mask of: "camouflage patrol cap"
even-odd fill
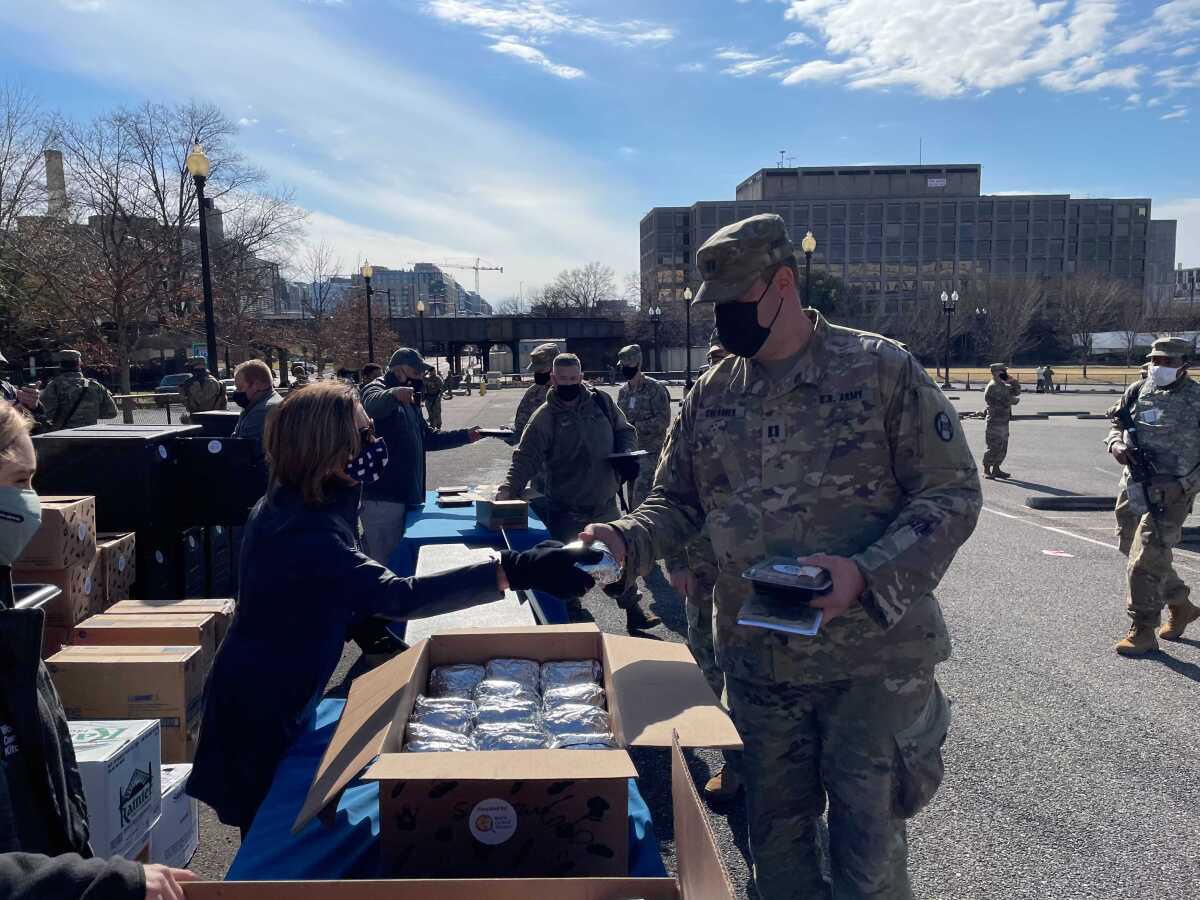
[[[633,344],[624,347],[619,351],[617,356],[618,362],[625,366],[640,366],[642,363],[642,352],[639,345]]]
[[[992,363],[989,367],[990,371],[994,373],[998,371],[1007,370],[1009,364],[1003,363]]]
[[[1155,357],[1186,358],[1192,354],[1193,350],[1192,343],[1186,339],[1175,337],[1163,337],[1155,340],[1146,359],[1151,359]]]
[[[794,250],[783,219],[777,214],[760,214],[734,223],[718,230],[696,252],[697,267],[704,281],[694,297],[693,304],[719,304],[736,301],[744,294],[764,270],[793,258]]]
[[[82,356],[81,352],[73,350],[60,350],[59,355],[60,361],[73,361],[77,363],[81,362]]]
[[[558,345],[552,342],[547,342],[536,347],[530,354],[530,360],[527,370],[539,373],[550,372],[555,357],[559,352]]]

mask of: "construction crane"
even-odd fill
[[[449,260],[438,264],[440,268],[448,269],[469,270],[473,270],[475,277],[475,293],[480,295],[480,284],[479,273],[482,271],[494,271],[503,273],[503,266],[484,265],[482,260],[477,257],[472,264],[469,262],[465,263]]]

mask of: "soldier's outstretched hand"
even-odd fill
[[[857,604],[866,586],[862,573],[853,561],[844,557],[820,554],[799,558],[798,563],[819,566],[830,573],[833,583],[830,592],[809,602],[811,606],[822,610],[824,614],[822,625],[832,621]]]
[[[593,523],[586,526],[579,536],[579,540],[589,543],[593,541],[601,541],[608,547],[619,566],[624,566],[626,555],[626,546],[623,538],[620,533],[609,525]]]

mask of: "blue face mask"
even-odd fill
[[[369,485],[379,480],[389,461],[387,443],[381,438],[375,438],[371,441],[372,431],[364,429],[362,434],[363,440],[363,450],[346,466],[346,474],[362,485]]]
[[[40,526],[42,516],[40,499],[33,490],[10,487],[0,488],[0,566],[12,566],[24,551]]]

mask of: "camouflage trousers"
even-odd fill
[[[986,451],[983,457],[982,464],[985,470],[994,467],[999,467],[1007,456],[1009,439],[1009,419],[999,420],[988,418],[986,422],[985,433]]]
[[[650,451],[648,456],[639,458],[639,475],[630,487],[629,500],[631,511],[637,508],[645,500],[653,486],[655,472],[662,448],[645,448]]]
[[[696,595],[685,598],[685,608],[687,623],[687,642],[711,689],[727,709],[729,704],[725,683],[725,675],[716,662],[713,634],[713,597],[717,573],[707,564],[693,565],[692,571],[697,587]],[[724,754],[726,767],[740,771],[741,752],[726,750]]]
[[[942,748],[949,727],[950,707],[929,669],[876,680],[857,680],[822,684],[758,683],[728,676],[726,683],[731,710],[745,745],[742,770],[746,790],[752,872],[762,900],[782,898],[869,898],[907,900],[913,897],[907,874],[907,834],[905,821],[931,801],[943,778]],[[818,860],[817,823],[827,806],[832,887],[823,880]]]
[[[1130,509],[1127,492],[1122,488],[1116,506],[1117,531],[1121,552],[1128,556],[1127,573],[1128,592],[1127,613],[1135,623],[1155,625],[1159,622],[1163,605],[1189,604],[1190,589],[1179,576],[1173,567],[1173,549],[1182,539],[1182,526],[1192,509],[1193,497],[1187,497],[1166,507],[1155,517],[1148,513],[1140,516]]]
[[[442,398],[440,394],[435,397],[429,397],[425,399],[425,403],[427,414],[427,420],[430,427],[436,430],[441,430],[442,424]]]

